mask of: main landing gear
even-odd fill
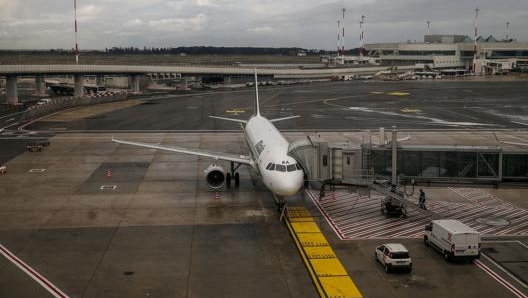
[[[276,205],[277,209],[278,212],[282,213],[284,209],[286,204],[286,200],[283,197],[272,194]]]
[[[235,162],[231,161],[230,164],[230,173],[229,171],[226,175],[226,185],[229,189],[231,186],[231,181],[233,178],[235,186],[235,187],[239,188],[240,182],[239,173],[235,171],[240,167],[240,164],[238,162],[236,166],[235,167]]]

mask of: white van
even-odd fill
[[[481,241],[481,237],[479,232],[457,220],[434,220],[425,227],[424,238],[425,245],[433,247],[441,252],[446,260],[457,258],[477,259],[480,257]]]

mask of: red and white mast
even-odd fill
[[[341,49],[342,51],[342,55],[345,55],[345,20],[344,22],[345,16],[345,8],[342,8],[342,40],[342,45]]]
[[[364,44],[363,38],[364,36],[363,27],[365,16],[363,15],[361,16],[360,27],[361,32],[360,35],[360,58],[363,58]]]
[[[340,20],[337,20],[338,29],[337,34],[337,52],[336,56],[339,57],[340,51],[340,30],[341,32]]]
[[[478,14],[479,11],[478,6],[475,10],[475,15],[474,34],[474,46],[473,65],[473,75],[476,75],[476,71],[477,49],[477,32]]]
[[[75,35],[75,60],[77,65],[79,61],[79,51],[78,44],[77,27],[77,23],[76,6],[76,0],[74,0],[74,17]]]

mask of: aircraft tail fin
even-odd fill
[[[255,93],[255,112],[257,116],[260,116],[259,102],[258,93],[258,85],[257,72],[257,68],[255,68],[254,71],[254,75]]]

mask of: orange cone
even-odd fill
[[[108,177],[112,177],[112,173],[111,170],[107,170],[107,172],[106,176]]]
[[[215,194],[215,199],[219,200],[217,199],[219,199],[219,195],[217,191]]]

